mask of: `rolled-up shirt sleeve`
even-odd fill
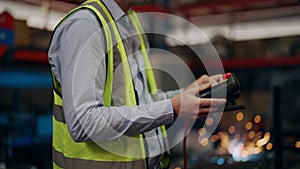
[[[67,126],[71,136],[76,142],[95,141],[105,141],[117,139],[124,135],[131,136],[144,132],[163,125],[167,125],[173,123],[173,110],[171,101],[167,99],[147,104],[141,104],[133,107],[121,106],[115,106],[105,107],[103,96],[106,77],[106,58],[105,53],[106,43],[104,35],[99,26],[95,20],[87,19],[92,16],[81,17],[85,15],[94,15],[90,12],[85,10],[76,13],[74,19],[70,18],[60,26],[53,38],[49,51],[49,59],[51,68],[59,82],[61,82],[64,113]]]

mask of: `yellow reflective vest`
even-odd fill
[[[63,103],[60,84],[57,80],[53,72],[52,73],[54,101],[53,112],[53,147],[52,151],[53,157],[53,168],[56,169],[64,168],[75,169],[81,169],[85,168],[89,169],[98,168],[110,169],[133,168],[141,169],[146,168],[146,157],[143,134],[136,135],[136,144],[130,141],[130,145],[126,139],[119,139],[106,144],[121,146],[125,148],[122,153],[126,156],[117,155],[105,150],[100,146],[93,142],[75,142],[70,135],[64,118]],[[77,11],[83,9],[89,9],[97,16],[103,28],[106,39],[107,52],[107,66],[106,81],[104,87],[104,106],[111,106],[112,94],[114,60],[113,57],[116,57],[115,51],[121,58],[121,62],[124,74],[124,105],[131,107],[137,105],[130,69],[124,45],[122,39],[115,23],[109,11],[100,0],[88,0],[80,6],[68,13],[64,19],[60,22],[56,28],[60,26],[63,21]],[[157,88],[150,62],[146,50],[146,46],[143,35],[142,36],[143,29],[135,12],[131,10],[129,12],[129,19],[137,31],[138,32],[141,44],[140,48],[144,58],[148,83],[152,94],[157,93]],[[165,154],[167,157],[162,158],[161,163],[161,168],[166,168],[170,165],[169,154]],[[166,130],[164,126],[161,126],[162,132],[165,139],[167,138],[166,134]],[[117,43],[115,48],[113,48],[113,44],[112,37],[114,37]]]

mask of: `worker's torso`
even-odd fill
[[[123,43],[125,47],[132,76],[139,104],[145,104],[153,102],[153,100],[148,87],[143,56],[140,51],[140,41],[135,30],[127,18],[122,17],[116,21],[119,32],[123,39]],[[115,48],[114,53],[114,71],[113,81],[112,100],[112,105],[116,106],[120,106],[124,105],[124,98],[123,94],[124,88],[124,75],[122,69],[121,59]],[[148,139],[147,146],[148,146],[147,151],[150,154],[160,154],[157,152],[161,152],[162,147],[157,145],[163,145],[162,139],[157,139],[157,134],[159,134],[161,130],[154,129],[144,134],[149,138],[153,136],[153,139]],[[58,81],[61,80],[59,69],[60,64],[59,61],[60,53],[59,49],[61,45],[60,37],[54,37],[53,41],[58,42],[51,47],[57,49],[56,53],[52,53],[49,57],[58,68],[57,72],[53,72],[58,76]],[[68,21],[75,19],[88,19],[93,21],[98,22],[98,21],[94,14],[89,10],[81,10],[71,16],[64,24],[68,24]],[[58,29],[56,33],[60,34],[59,31],[63,31],[63,24],[62,29]],[[153,160],[154,162],[157,157],[154,157]],[[104,63],[98,63],[103,65]]]

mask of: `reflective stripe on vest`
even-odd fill
[[[154,75],[152,68],[147,51],[147,50],[143,35],[144,33],[144,31],[139,21],[137,14],[133,10],[129,10],[128,13],[129,14],[128,16],[131,22],[134,26],[137,31],[140,40],[141,46],[141,50],[144,60],[146,70],[146,74],[148,82],[150,89],[152,95],[156,94],[158,92],[156,83]]]
[[[123,168],[127,166],[127,168],[145,168],[145,149],[142,134],[138,135],[140,141],[135,144],[126,144],[126,140],[122,142],[118,141],[110,141],[109,144],[114,144],[119,145],[124,143],[124,147],[127,147],[124,153],[128,154],[128,157],[119,156],[106,151],[96,144],[92,142],[88,142],[76,143],[71,137],[69,133],[65,122],[63,108],[63,100],[61,96],[61,86],[52,72],[53,85],[54,87],[53,94],[54,92],[53,123],[53,168],[70,168],[74,169],[79,168],[95,168],[101,166],[101,168]],[[113,50],[112,37],[114,36],[117,42],[117,46],[122,62],[124,77],[124,105],[131,107],[132,106],[136,106],[135,94],[130,70],[124,45],[120,35],[111,15],[102,2],[98,0],[88,0],[87,2],[68,13],[64,19],[60,22],[56,28],[60,26],[66,18],[67,18],[77,11],[83,9],[89,9],[98,17],[102,25],[106,38],[106,45],[108,50],[107,57],[107,69],[106,80],[104,88],[104,106],[110,106],[112,98],[113,71]],[[152,93],[157,90],[156,87],[154,76],[148,76],[149,73],[147,73],[148,82]],[[152,68],[149,61],[149,65],[145,58],[145,63],[147,70]],[[164,137],[166,137],[165,127],[163,125],[162,130]],[[130,158],[139,156],[144,158]],[[155,85],[150,85],[150,81],[155,84]],[[137,145],[140,144],[140,149]],[[142,39],[141,42],[145,43]]]
[[[57,94],[54,89],[54,107],[53,130],[53,147],[55,151],[63,154],[65,158],[77,159],[77,161],[87,160],[94,161],[98,161],[97,166],[103,166],[103,161],[104,163],[111,162],[132,162],[132,166],[137,163],[141,164],[142,159],[132,158],[130,156],[137,157],[135,156],[145,157],[145,153],[143,140],[142,135],[137,137],[140,137],[140,141],[136,143],[129,145],[124,141],[120,142],[119,140],[109,142],[109,144],[118,144],[116,145],[124,144],[123,147],[127,147],[125,153],[130,157],[122,157],[108,152],[101,148],[96,144],[92,142],[77,143],[73,141],[67,129],[64,119],[62,104],[62,100],[58,93]],[[108,69],[113,68],[113,52],[112,47],[111,32],[108,26],[107,27],[108,23],[99,11],[98,7],[104,8],[103,3],[102,6],[99,0],[97,3],[89,4],[85,4],[75,9],[70,12],[71,14],[81,9],[89,9],[95,13],[103,24],[104,31],[107,38],[108,56]],[[116,44],[120,50],[124,50],[119,54],[121,54],[124,71],[126,75],[124,79],[128,79],[127,80],[126,84],[128,84],[126,92],[124,92],[125,100],[127,100],[124,104],[128,106],[132,106],[136,105],[135,100],[135,96],[133,88],[132,82],[127,82],[132,80],[123,42]],[[108,92],[104,97],[105,106],[110,106],[111,92]],[[58,166],[64,168],[68,168],[70,160],[61,160],[67,163],[58,164],[57,160],[53,162]],[[113,81],[107,80],[105,84],[105,91],[111,91],[111,86]],[[54,86],[55,89],[61,89],[57,86],[60,86],[57,80],[53,76]],[[118,33],[116,28],[112,21],[110,23],[115,29],[114,33]],[[114,36],[120,41],[120,35],[118,34]],[[138,144],[141,144],[141,148],[137,147]],[[112,79],[112,72],[110,78],[107,79]],[[70,13],[66,16],[69,17]],[[87,1],[89,3],[93,1]]]
[[[133,161],[127,162],[112,162],[114,163],[108,162],[102,162],[86,160],[70,158],[66,157],[62,153],[58,152],[54,149],[52,149],[53,159],[59,164],[53,163],[53,168],[56,169],[63,169],[59,166],[65,165],[67,167],[65,168],[76,169],[103,169],[118,169],[122,168],[131,169],[139,169],[144,168],[144,164],[145,165],[143,160],[137,161],[131,162]]]
[[[88,6],[90,6],[87,4],[89,4],[97,9],[97,7],[101,9],[95,12],[101,12],[101,11],[105,12],[103,14],[97,13],[97,15],[102,15],[108,18],[108,22],[105,23],[101,22],[103,23],[103,27],[111,27],[114,33],[114,37],[116,38],[117,46],[119,50],[122,61],[122,65],[124,78],[124,105],[129,106],[129,107],[136,106],[136,102],[134,89],[129,65],[125,48],[121,37],[117,27],[110,13],[103,3],[101,1],[97,0],[89,0],[84,3],[84,4]],[[110,77],[111,81],[106,81],[106,84],[111,85],[111,90],[112,88],[112,77]],[[113,67],[113,63],[111,61],[108,65],[108,67]],[[107,46],[110,47],[107,49],[111,50],[114,49],[112,45]],[[106,104],[108,105],[103,104],[106,106],[110,106],[112,104]],[[111,102],[111,96],[113,95],[109,95],[110,99],[109,99]],[[108,37],[106,38],[110,39],[112,36]],[[112,61],[112,54],[111,56],[110,55]],[[113,74],[108,75],[113,76]],[[104,100],[106,100],[105,97]],[[104,26],[107,25],[109,26]]]
[[[143,36],[145,33],[143,28],[135,11],[133,10],[129,10],[128,13],[129,14],[128,16],[131,22],[134,26],[137,31],[140,40],[141,46],[141,51],[144,59],[146,71],[147,80],[150,88],[151,94],[154,95],[158,92],[156,83],[154,75],[152,68],[147,51],[147,48],[145,43],[144,36]],[[169,168],[170,162],[170,156],[171,154],[169,150],[164,155],[161,161],[161,166],[164,168]],[[167,133],[165,125],[161,126],[161,131],[164,138],[164,145],[165,147],[169,147],[168,141],[167,138]]]

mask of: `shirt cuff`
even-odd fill
[[[159,123],[161,125],[169,125],[173,123],[174,119],[174,113],[172,103],[170,99],[167,99],[165,100],[154,102],[153,108],[154,106],[154,111],[157,112],[161,113],[159,119],[158,117],[156,123]]]

